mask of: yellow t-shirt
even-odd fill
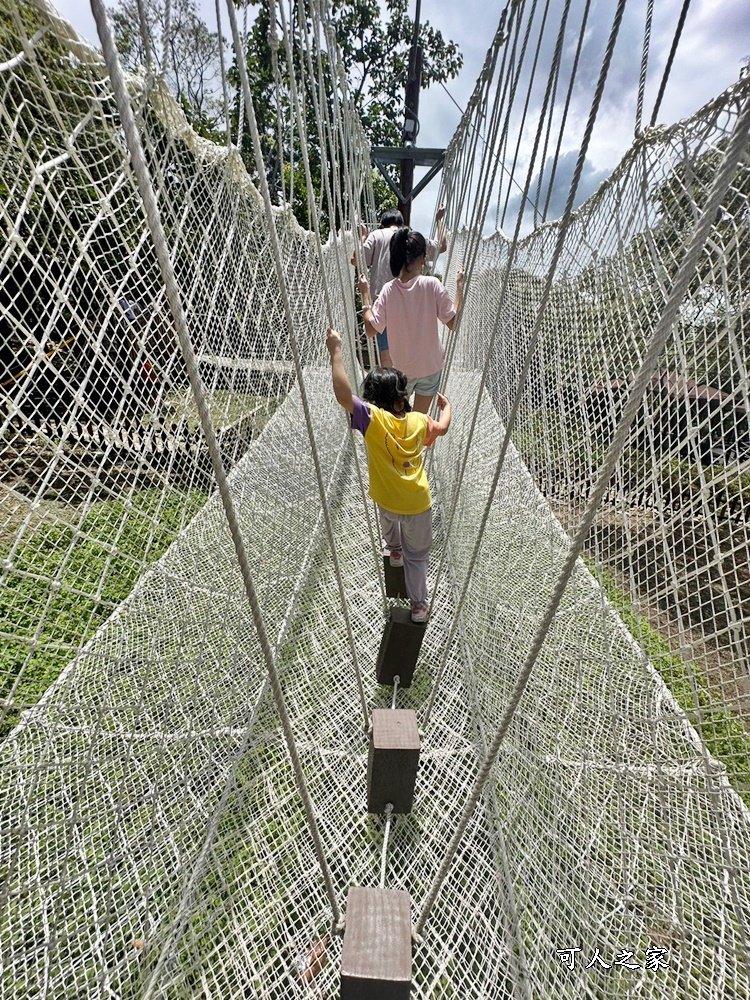
[[[380,506],[391,513],[402,514],[419,514],[431,508],[431,497],[423,460],[423,449],[431,445],[437,437],[437,425],[428,415],[414,412],[398,417],[372,404],[364,402],[354,395],[355,409],[351,416],[352,428],[362,433],[367,448],[371,498]]]

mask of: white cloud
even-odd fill
[[[747,0],[693,0],[658,119],[669,123],[691,114],[737,79],[742,58],[750,53],[750,18],[747,13]],[[498,23],[500,5],[484,0],[442,0],[422,5],[422,18],[458,44],[464,56],[464,67],[457,79],[446,84],[448,93],[438,85],[422,93],[420,101],[420,143],[425,146],[447,146],[461,117],[454,100],[463,108],[468,101]],[[611,172],[627,150],[633,137],[646,5],[646,0],[636,0],[627,6],[609,77],[588,154],[584,182],[591,183]],[[610,28],[614,4],[593,4],[562,147],[561,176],[579,147]],[[683,0],[663,0],[655,6],[644,108],[645,123],[650,118]],[[533,135],[536,125],[532,117],[541,102],[558,26],[550,21],[542,46],[524,139]],[[77,0],[58,0],[57,7],[86,38],[98,45],[96,29],[87,3]],[[558,106],[564,101],[564,79],[573,58],[585,0],[573,0],[565,43]],[[413,224],[429,230],[440,182],[434,181],[414,205]],[[199,0],[199,7],[207,24],[215,26],[215,0]],[[526,82],[522,81],[519,100],[524,100]],[[527,12],[532,6],[526,3],[518,9]],[[528,154],[528,144],[522,152],[521,163]],[[552,203],[558,203],[557,182]],[[226,0],[220,0],[223,14]]]

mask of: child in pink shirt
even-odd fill
[[[426,241],[422,235],[405,227],[393,233],[390,246],[391,271],[397,279],[384,286],[374,304],[370,305],[370,290],[366,277],[361,275],[358,283],[363,303],[363,314],[367,334],[372,337],[387,327],[392,365],[407,374],[409,395],[414,392],[414,411],[426,413],[438,389],[444,361],[444,353],[438,332],[438,319],[452,330],[459,311],[464,272],[462,266],[458,271],[456,300],[454,305],[448,292],[438,279],[421,275],[426,257]]]
[[[370,288],[372,300],[376,300],[384,285],[393,279],[390,263],[390,241],[395,232],[404,226],[404,218],[399,210],[388,209],[381,217],[380,228],[368,235],[366,227],[362,224],[360,230],[365,262],[370,271]],[[447,249],[447,238],[443,221],[447,206],[441,205],[436,214],[437,232],[437,240],[426,239],[426,255],[428,260],[434,261]],[[387,328],[376,335],[381,367],[392,367],[392,360],[388,349]],[[356,255],[353,253],[351,263],[356,264]]]

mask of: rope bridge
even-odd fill
[[[750,585],[747,518],[749,495],[747,78],[679,125],[642,128],[652,7],[645,14],[635,143],[611,177],[580,209],[572,209],[626,4],[615,9],[566,207],[560,221],[546,221],[556,168],[589,10],[564,10],[555,24],[537,4],[509,3],[447,156],[441,194],[453,229],[441,277],[452,290],[459,263],[467,268],[466,306],[448,347],[446,387],[455,421],[430,458],[436,542],[431,561],[432,614],[410,688],[378,686],[373,670],[388,607],[364,453],[333,398],[323,339],[328,324],[342,331],[351,379],[362,377],[351,259],[359,220],[375,217],[368,147],[347,93],[327,4],[274,5],[295,102],[284,143],[308,186],[309,228],[272,203],[244,61],[240,60],[240,126],[262,168],[251,182],[229,125],[225,147],[196,136],[154,68],[124,76],[100,2],[93,0],[104,55],[88,47],[45,1],[0,0],[0,206],[4,232],[0,302],[2,476],[0,706],[0,997],[320,997],[337,995],[348,887],[382,885],[410,893],[414,931],[411,996],[451,998],[648,996],[737,1000],[750,992]],[[366,813],[367,730],[374,709],[413,709],[422,738],[414,804],[408,815]],[[321,131],[321,195],[313,193],[304,109],[313,109]],[[537,82],[542,88],[529,162],[512,149]],[[525,74],[544,35],[553,55],[544,79]],[[230,2],[221,28],[241,52],[245,28]],[[328,937],[312,977],[301,976],[299,960]],[[561,58],[570,38],[579,46],[568,79]]]

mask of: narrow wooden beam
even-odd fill
[[[383,888],[368,888],[353,886],[349,889],[346,912],[346,926],[342,950],[340,1000],[409,1000],[412,962],[411,943],[411,914],[410,897],[407,892]]]
[[[420,749],[420,738],[415,711],[408,709],[374,709],[372,715],[372,730],[368,758],[367,781],[367,808],[369,813],[384,813],[388,803],[392,804],[394,814],[408,814],[412,810]]]
[[[426,627],[426,623],[415,623],[411,621],[411,613],[409,608],[395,606],[390,609],[389,617],[386,623],[376,663],[376,675],[378,683],[386,685],[393,685],[395,676],[399,675],[399,687],[407,687],[411,685]]]

